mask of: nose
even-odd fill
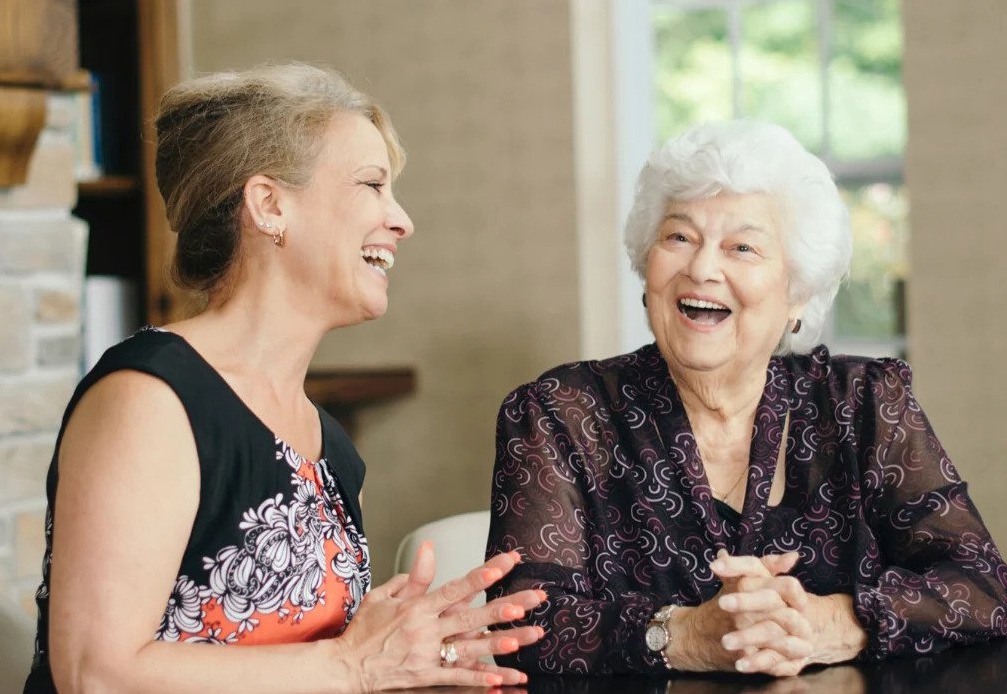
[[[414,232],[414,226],[412,220],[394,197],[390,197],[389,207],[387,211],[385,226],[397,234],[402,239],[410,237]]]
[[[686,274],[697,284],[702,284],[709,281],[723,281],[723,274],[720,262],[721,256],[719,249],[713,244],[704,244],[697,248],[690,260],[686,269]]]

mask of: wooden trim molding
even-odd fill
[[[27,181],[28,168],[35,145],[46,121],[46,92],[38,89],[1,85],[0,90],[0,174],[0,187],[23,185]]]
[[[356,433],[356,416],[361,408],[414,393],[416,386],[416,373],[412,367],[395,367],[381,369],[311,369],[305,381],[305,391],[309,398],[325,409],[337,419],[352,438]]]
[[[174,253],[175,237],[167,221],[164,205],[156,185],[155,164],[156,137],[154,127],[154,117],[159,100],[165,91],[181,79],[180,48],[180,0],[145,0],[138,3],[138,11],[141,88],[140,100],[143,142],[143,182],[146,210],[146,282],[145,313],[148,324],[160,325],[183,318],[195,312],[198,307],[198,299],[175,288],[170,278],[168,264]]]

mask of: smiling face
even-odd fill
[[[800,307],[789,304],[782,209],[773,197],[761,194],[721,194],[711,198],[669,204],[658,232],[658,240],[648,254],[645,273],[648,318],[658,344],[673,373],[682,370],[710,372],[746,373],[753,369],[764,369],[789,322],[798,316]]]
[[[345,325],[380,317],[387,309],[388,272],[394,264],[398,243],[413,233],[412,222],[392,194],[391,168],[386,144],[380,133],[369,120],[359,114],[337,114],[328,128],[308,186],[300,189],[285,189],[283,219],[287,229],[287,246],[283,249],[294,266],[291,274],[302,297],[315,299],[304,304],[333,315],[336,324]]]

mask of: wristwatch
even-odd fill
[[[659,609],[649,621],[645,634],[645,641],[647,648],[656,654],[659,654],[668,669],[673,669],[667,658],[665,650],[670,640],[670,636],[666,625],[672,614],[679,606],[675,605],[668,605]]]

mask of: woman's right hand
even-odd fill
[[[353,675],[360,690],[366,692],[439,685],[482,686],[516,685],[526,681],[526,675],[516,670],[480,662],[481,656],[513,652],[540,639],[544,633],[540,627],[527,626],[484,633],[485,626],[515,621],[546,600],[544,591],[527,590],[503,597],[479,607],[468,607],[474,597],[508,573],[521,559],[516,552],[497,555],[464,576],[449,582],[432,592],[428,591],[434,575],[434,551],[428,542],[420,546],[410,574],[397,576],[368,593],[345,632],[330,643],[344,662],[357,665]],[[443,665],[440,655],[442,642],[454,643],[459,659],[452,665]]]

